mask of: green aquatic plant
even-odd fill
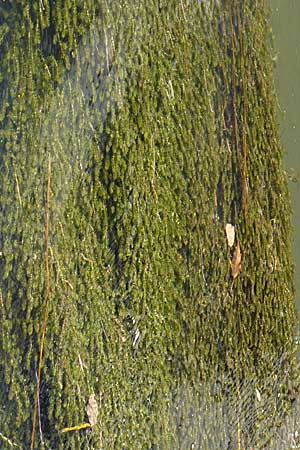
[[[290,208],[276,118],[267,5],[246,0],[196,1],[41,1],[27,2],[20,0],[15,3],[1,2],[0,125],[0,331],[0,413],[1,445],[51,449],[139,449],[236,448],[272,441],[276,432],[291,415],[291,401],[296,385],[293,339],[295,319],[293,300],[293,273],[290,244]],[[100,411],[92,427],[87,414],[87,404],[92,395]],[[271,420],[261,412],[259,395],[275,413]],[[235,243],[229,247],[225,230],[228,223],[235,229]]]

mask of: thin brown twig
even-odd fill
[[[248,203],[247,180],[247,151],[246,128],[246,122],[247,118],[246,113],[246,96],[245,73],[244,48],[240,12],[238,4],[236,0],[234,2],[230,4],[230,20],[231,36],[232,58],[232,86],[233,108],[234,121],[233,119],[235,145],[237,154],[237,161],[241,186],[241,208],[244,218],[245,226],[245,230],[247,230],[247,211]],[[236,38],[238,41],[240,56],[241,88],[242,96],[242,104],[241,129],[239,129],[237,114],[236,74],[235,45]],[[234,9],[236,10],[237,24],[237,36],[234,28],[233,21],[234,19]],[[240,137],[241,139],[241,150],[240,147]]]
[[[239,169],[240,175],[241,177],[241,166],[240,159],[241,161],[241,156],[239,152],[239,136],[240,138],[237,116],[237,106],[236,83],[236,72],[235,49],[235,44],[236,36],[233,22],[234,18],[234,14],[233,5],[237,10],[237,6],[236,2],[230,2],[230,28],[231,34],[232,68],[232,90],[233,104],[234,124],[233,122],[234,130],[234,135],[235,143],[237,158],[237,162]],[[239,413],[238,411],[237,436],[237,450],[241,450],[241,429],[239,417]],[[239,387],[237,393],[238,399],[240,396]],[[242,191],[242,203],[243,201],[243,189]],[[234,279],[234,275],[233,280],[231,290],[233,285]],[[242,207],[243,210],[243,204]]]
[[[231,3],[230,10],[230,19],[231,39],[231,43],[232,65],[232,96],[233,118],[234,138],[237,155],[238,161],[239,159],[238,151],[239,145],[239,137],[237,117],[237,112],[236,83],[236,74],[235,51],[235,34],[233,26],[233,17],[234,17],[232,4]]]
[[[248,203],[247,180],[247,143],[246,134],[247,112],[246,84],[245,81],[245,60],[244,51],[243,36],[242,32],[240,12],[237,7],[237,21],[239,38],[240,54],[241,83],[243,113],[242,118],[242,153],[243,161],[241,173],[242,173],[242,205],[244,216],[245,224],[246,226],[246,218]]]
[[[43,357],[44,343],[47,323],[49,306],[50,294],[50,282],[49,259],[49,202],[50,198],[51,178],[51,161],[50,156],[48,162],[47,183],[47,187],[45,201],[45,225],[44,229],[45,239],[45,277],[46,281],[45,290],[45,308],[43,318],[41,334],[40,340],[39,355],[39,360],[37,374],[37,381],[35,403],[33,417],[32,429],[31,438],[31,443],[30,450],[34,450],[35,432],[37,418],[37,414],[39,406],[39,396],[40,388],[41,372]]]

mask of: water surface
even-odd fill
[[[295,0],[272,0],[271,4],[273,11],[272,18],[273,30],[275,37],[275,48],[277,52],[277,57],[275,75],[275,80],[282,112],[280,116],[281,120],[282,136],[282,142],[286,150],[285,159],[285,165],[290,176],[289,187],[291,193],[291,197],[293,213],[292,217],[293,229],[293,254],[295,262],[296,302],[299,311],[300,305],[300,205],[300,184],[299,180],[300,168],[300,153],[299,149],[300,139],[299,113],[300,109],[300,29],[299,25],[300,11],[300,2]]]

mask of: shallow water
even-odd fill
[[[296,0],[271,0],[272,14],[272,24],[275,37],[275,51],[277,55],[276,61],[275,76],[276,85],[278,90],[279,100],[281,106],[280,123],[282,131],[282,142],[286,150],[285,161],[286,170],[290,176],[289,187],[291,194],[292,208],[293,212],[292,216],[293,230],[293,254],[295,265],[296,301],[298,311],[300,311],[300,201],[300,123],[299,119],[300,107],[300,29],[299,25],[300,11],[300,2]]]

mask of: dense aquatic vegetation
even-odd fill
[[[267,3],[248,0],[200,1],[137,1],[19,0],[0,4],[0,121],[0,294],[0,380],[0,448],[111,449],[266,448],[279,448],[278,430],[283,430],[295,396],[293,342],[294,320],[289,198],[281,162],[282,154],[277,124]],[[93,394],[100,410],[94,427],[79,427],[88,421],[86,405]],[[230,264],[238,242],[241,250],[241,269],[233,280]],[[233,249],[227,244],[225,224],[234,224],[235,240]],[[39,384],[34,441],[32,433],[38,378]],[[80,428],[63,433],[65,428]]]

